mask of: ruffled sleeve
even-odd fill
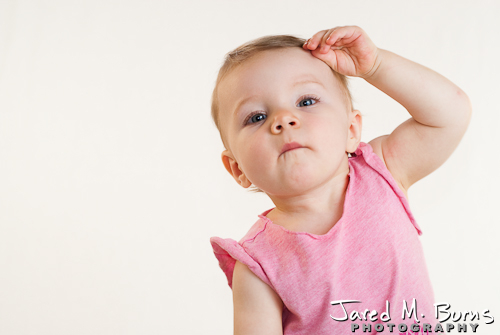
[[[258,277],[264,282],[270,286],[273,287],[264,271],[258,262],[252,257],[248,253],[239,243],[231,239],[225,239],[217,237],[211,237],[210,240],[214,253],[219,262],[220,267],[226,276],[230,287],[232,288],[232,284],[233,272],[236,260],[244,264]]]

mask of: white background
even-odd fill
[[[453,311],[489,309],[496,320],[491,326],[479,321],[478,334],[497,334],[500,329],[499,199],[499,107],[500,5],[495,1],[201,1],[96,1],[0,1],[0,334],[231,334],[232,330],[232,294],[208,242],[211,235],[239,240],[256,220],[258,214],[274,206],[263,194],[253,194],[238,186],[224,169],[220,157],[223,147],[210,116],[210,95],[225,53],[250,39],[271,34],[293,34],[306,39],[318,31],[341,25],[359,25],[380,48],[387,49],[442,73],[466,92],[474,105],[471,124],[457,150],[443,166],[408,190],[411,208],[424,233],[422,239],[437,302],[450,302]],[[355,107],[363,112],[363,142],[388,133],[410,116],[400,105],[359,78],[350,80]]]

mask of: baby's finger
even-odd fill
[[[303,45],[302,47],[307,50],[308,50],[308,44],[310,40],[311,39],[307,39]]]
[[[313,35],[308,41],[305,45],[306,49],[311,50],[315,50],[320,43],[322,38],[328,30],[322,30]]]
[[[339,28],[340,27],[336,27],[328,30],[327,29],[325,33],[322,37],[320,45],[320,53],[327,53],[331,48],[331,44],[334,44],[328,40],[329,36],[331,36],[332,32]]]
[[[354,39],[355,35],[358,35],[356,33],[360,28],[356,26],[345,26],[341,27],[335,27],[327,38],[327,42],[329,45],[336,46],[341,46],[349,43]]]

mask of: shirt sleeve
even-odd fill
[[[402,190],[400,189],[389,170],[387,168],[378,155],[373,152],[373,149],[369,143],[361,142],[360,143],[355,153],[358,156],[362,154],[367,164],[369,165],[376,171],[386,180],[400,200],[411,222],[417,231],[418,235],[422,235],[422,231],[417,223],[415,218],[410,208],[409,203]]]
[[[219,262],[220,267],[226,276],[228,281],[228,285],[232,288],[232,281],[234,268],[236,261],[238,261],[244,264],[258,277],[272,288],[273,287],[264,271],[258,262],[248,254],[246,250],[237,242],[231,239],[225,239],[217,237],[212,237],[210,240],[214,253]]]

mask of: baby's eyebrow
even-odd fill
[[[297,81],[291,85],[292,88],[300,85],[311,84],[311,83],[319,85],[325,89],[326,89],[324,85],[320,82],[314,79],[304,79],[306,80],[301,80]],[[234,110],[233,111],[233,115],[237,115],[241,107],[242,106],[250,100],[257,97],[259,97],[255,95],[254,95],[247,97],[238,102]]]
[[[292,87],[295,87],[301,85],[312,83],[317,84],[321,86],[326,89],[324,85],[320,82],[315,80],[309,79],[305,79],[307,80],[298,81],[293,84]]]
[[[253,95],[248,97],[247,97],[241,100],[236,106],[236,107],[233,112],[234,115],[238,115],[237,114],[241,107],[243,105],[250,100],[258,96],[254,95]]]

